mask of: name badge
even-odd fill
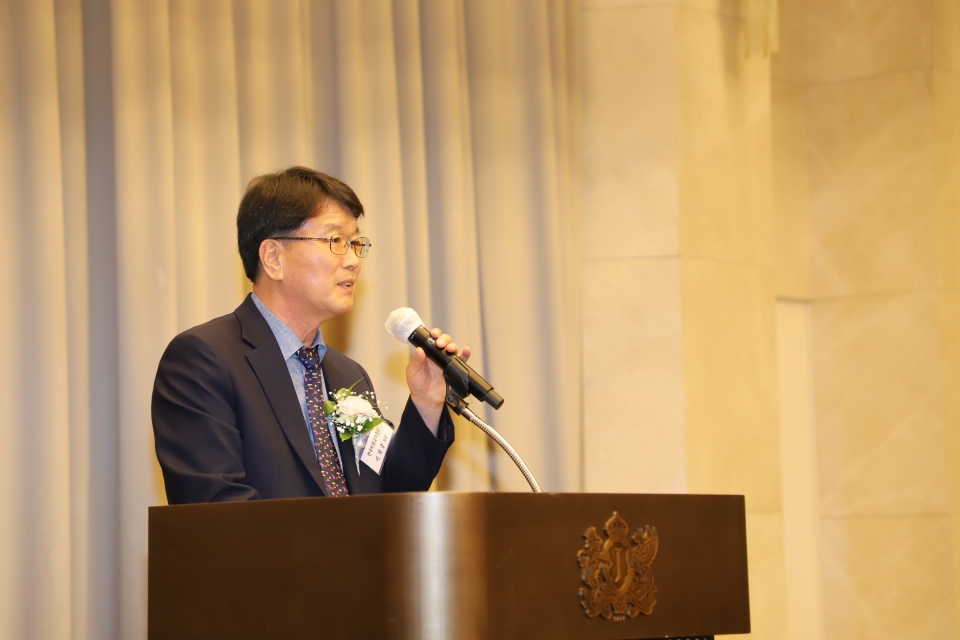
[[[386,423],[382,423],[370,431],[369,438],[361,456],[360,460],[373,470],[376,474],[380,475],[389,444],[394,434],[394,430]]]

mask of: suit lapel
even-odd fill
[[[377,493],[382,491],[382,482],[379,476],[364,464],[359,464],[359,472],[352,440],[338,442],[344,477],[350,495],[370,493]],[[338,365],[338,359],[345,357],[328,347],[326,354],[321,364],[328,394],[341,388],[345,388],[357,382],[357,378],[346,380],[347,376]],[[359,383],[354,387],[353,391],[358,392],[370,390],[365,379],[360,379]]]
[[[246,357],[257,377],[286,438],[322,492],[327,494],[300,405],[279,346],[269,326],[249,296],[235,312],[240,321],[243,339],[255,347]]]

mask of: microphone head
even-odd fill
[[[391,335],[402,342],[407,342],[417,328],[425,324],[413,308],[399,308],[390,313],[385,324],[386,331]]]

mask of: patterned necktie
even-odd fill
[[[348,494],[337,453],[327,421],[323,405],[323,396],[320,363],[317,348],[302,347],[296,352],[296,356],[305,367],[304,382],[307,411],[314,439],[314,448],[326,489],[330,496],[347,496]]]

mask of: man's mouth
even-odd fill
[[[348,279],[350,280],[345,280],[338,283],[338,286],[350,290],[352,290],[356,279]]]

